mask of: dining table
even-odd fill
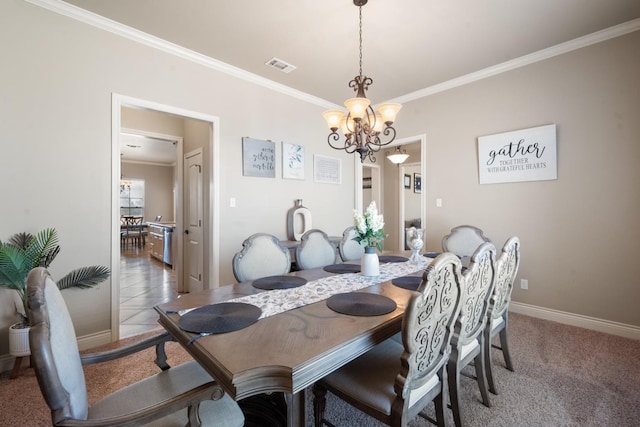
[[[265,393],[283,393],[287,407],[287,426],[305,426],[305,389],[324,377],[400,331],[405,307],[412,292],[421,281],[423,271],[432,259],[424,256],[419,264],[409,261],[408,252],[380,256],[380,277],[365,277],[359,271],[359,264],[337,264],[320,268],[292,272],[286,275],[227,285],[195,293],[183,294],[173,301],[155,306],[160,323],[221,386],[235,401]],[[411,281],[411,286],[400,285],[402,279]]]

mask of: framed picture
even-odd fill
[[[411,187],[411,175],[409,174],[404,174],[404,188],[406,189],[410,189]]]
[[[318,155],[314,155],[314,182],[334,184],[341,184],[341,159]]]
[[[414,173],[414,193],[421,193],[421,174],[419,173]]]
[[[304,150],[304,146],[301,145],[282,142],[282,177],[285,179],[297,179],[304,180],[304,161],[305,155]]]
[[[243,176],[264,177],[275,178],[275,143],[268,140],[261,140],[248,137],[242,137],[243,149]]]
[[[363,189],[371,189],[372,187],[372,178],[370,177],[363,177]]]

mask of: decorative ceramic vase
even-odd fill
[[[18,323],[10,326],[9,333],[9,340],[10,354],[16,357],[29,356],[30,354],[29,336],[30,326],[26,325],[22,323]]]
[[[376,248],[372,246],[367,246],[369,247],[365,247],[365,252],[361,259],[361,272],[363,276],[372,277],[376,277],[380,275],[379,264],[379,260]]]
[[[307,208],[302,205],[302,199],[296,199],[294,207],[289,210],[287,216],[287,235],[289,240],[300,241],[301,237],[304,233],[312,228],[311,213]]]

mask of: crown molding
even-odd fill
[[[490,77],[560,55],[636,31],[640,29],[640,18],[581,37],[511,60],[453,79],[392,99],[389,102],[405,103],[458,87]]]
[[[173,55],[209,68],[293,97],[328,109],[341,108],[334,103],[262,77],[239,68],[119,23],[89,11],[59,0],[24,0],[24,1],[78,21]],[[636,31],[640,29],[640,18],[627,22],[526,55],[456,78],[415,91],[389,100],[389,102],[405,103],[455,88],[525,66]]]
[[[328,109],[336,108],[335,104],[323,99],[292,88],[257,75],[226,63],[175,44],[86,10],[59,0],[24,0],[24,1],[75,20],[156,49],[206,67],[299,99]]]

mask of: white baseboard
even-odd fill
[[[516,313],[569,325],[597,331],[633,339],[640,340],[640,327],[587,316],[566,312],[511,301],[509,307],[509,311]]]

